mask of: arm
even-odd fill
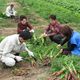
[[[33,51],[32,53],[27,47],[25,48],[29,55],[30,56],[34,57]]]
[[[15,14],[17,13],[15,9],[13,7],[13,15],[17,15]]]
[[[46,29],[45,34],[46,32],[47,36],[54,36],[54,35],[59,33],[60,29],[59,31],[59,26],[58,25],[54,26],[51,24],[48,25],[50,26]],[[51,30],[53,31],[49,33],[50,30]],[[50,29],[50,27],[51,27],[51,28]]]
[[[29,31],[34,33],[34,30],[31,24],[27,22],[28,28],[31,30]]]
[[[34,29],[33,28],[31,24],[27,22],[27,25],[30,30]]]
[[[24,30],[21,30],[20,26],[21,28],[21,24],[19,23],[18,22],[17,33],[23,32],[22,31]]]
[[[43,36],[46,37],[53,35],[54,34],[49,34],[50,26],[50,24],[45,30]]]
[[[60,44],[62,47],[68,40],[68,38],[65,37]]]
[[[50,25],[45,29],[44,33],[47,34],[50,29]]]
[[[47,36],[53,36],[57,33],[49,33],[51,34],[47,34]]]
[[[69,39],[65,37],[61,42],[62,43],[58,44],[57,48],[59,48],[57,49],[61,48],[61,46],[63,46],[68,40]]]
[[[28,52],[29,56],[33,56],[34,57],[33,51],[32,53],[28,48],[27,49],[25,42],[24,45],[24,51]]]
[[[10,14],[9,9],[10,11],[10,9],[9,5],[6,9],[5,13],[8,14]]]

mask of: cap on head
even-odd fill
[[[32,34],[28,31],[30,30],[26,30],[22,31],[19,35],[19,37],[21,37],[25,40],[31,39],[32,38]]]

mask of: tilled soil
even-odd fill
[[[16,64],[19,65],[13,68],[4,68],[3,65],[0,65],[1,66],[0,69],[0,80],[47,80],[47,79],[49,75],[49,69],[51,69],[47,66],[41,66],[43,67],[39,66],[33,66],[29,63],[27,62],[25,63],[26,62],[20,63]]]

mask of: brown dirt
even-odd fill
[[[32,67],[31,64],[27,63],[21,64],[17,67],[13,68],[3,68],[3,66],[1,62],[0,63],[0,80],[47,80],[48,76],[49,76],[49,72],[48,72],[50,68],[51,67],[46,66],[42,67],[38,66]],[[17,28],[1,28],[0,31],[0,35],[4,35],[5,36],[17,33]],[[9,0],[9,3],[6,5],[8,5],[12,2],[18,10],[19,7],[20,9],[20,4],[16,3],[18,2],[13,2],[16,0]],[[37,29],[41,28],[39,29],[43,28],[44,30],[45,25],[43,25],[35,27],[35,29],[39,28]],[[40,18],[39,16],[38,18],[40,22],[45,22],[46,24],[46,21],[45,20]]]
[[[0,30],[0,35],[4,35],[5,36],[13,34],[15,34],[17,30],[16,28],[3,28],[1,29]]]
[[[11,27],[7,28],[0,28],[0,35],[7,36],[12,34],[16,34],[17,32],[17,28],[11,28],[13,27],[9,28]],[[43,26],[36,26],[34,27],[35,31],[37,29],[43,29],[44,32],[45,26],[46,25],[41,25]]]
[[[24,65],[22,64],[22,65],[21,64],[20,65],[18,65],[18,67],[15,67],[15,68],[3,68],[2,67],[0,68],[0,80],[47,80],[47,77],[48,77],[49,73],[48,71],[49,71],[49,67],[39,67],[38,65],[37,67],[32,67],[29,63],[26,62],[26,63],[24,63]],[[24,74],[24,75],[22,74],[22,75],[17,75],[18,73],[20,74],[19,71],[21,71],[21,69],[25,71],[25,73],[27,73],[27,74]],[[16,74],[13,73],[13,71],[16,72]],[[29,70],[27,71],[27,70]],[[28,73],[27,72],[28,72]]]

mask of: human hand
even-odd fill
[[[47,34],[45,33],[41,35],[44,37],[47,37]]]
[[[29,56],[35,57],[34,56],[33,52],[29,51],[28,52]]]
[[[57,49],[60,49],[61,48],[61,44],[59,44],[58,46],[57,44]]]
[[[20,56],[15,56],[15,59],[18,61],[22,61],[24,59]]]
[[[63,49],[61,49],[59,53],[62,53],[63,51]]]
[[[34,32],[33,28],[32,30],[29,31],[33,33],[34,33]]]

